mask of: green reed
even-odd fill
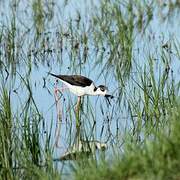
[[[0,112],[0,126],[1,130],[0,137],[1,151],[0,149],[1,165],[1,173],[0,171],[1,177],[3,177],[5,179],[12,179],[13,175],[13,171],[12,170],[13,164],[12,143],[13,139],[12,132],[12,114],[10,106],[11,100],[10,102],[9,92],[5,89],[1,89],[1,93]]]
[[[98,166],[95,162],[91,161],[87,163],[83,170],[80,166],[75,173],[76,179],[146,179],[144,178],[151,179],[174,179],[179,178],[179,164],[180,156],[179,149],[180,145],[179,140],[180,136],[179,135],[180,126],[179,121],[179,115],[180,109],[179,102],[174,104],[174,108],[169,109],[169,115],[164,119],[171,122],[171,124],[166,126],[167,132],[164,128],[159,130],[156,134],[156,139],[148,139],[143,142],[145,143],[136,144],[129,141],[127,137],[123,154],[117,154],[113,160],[106,161],[102,161]]]
[[[40,179],[52,177],[60,179],[59,174],[53,167],[52,147],[49,141],[49,137],[51,133],[51,130],[47,132],[47,138],[44,139],[44,144],[41,143],[43,129],[42,131],[41,125],[44,118],[39,113],[35,107],[32,100],[31,93],[27,99],[21,110],[19,109],[16,113],[12,107],[12,101],[11,97],[13,92],[9,90],[6,84],[3,85],[5,86],[1,86],[0,115],[0,147],[1,145],[0,155],[1,160],[0,167],[0,173],[2,179],[15,179],[24,178],[26,179],[30,177]],[[31,89],[28,90],[31,91]]]
[[[34,14],[33,18],[34,16],[34,23],[36,24],[34,24],[36,28],[37,34],[38,35],[43,32],[44,28],[45,18],[45,13],[43,7],[44,9],[43,5],[43,1],[39,0],[34,0],[32,4],[33,16]]]
[[[112,155],[106,157],[102,157],[100,161],[89,160],[86,165],[82,164],[81,162],[76,166],[74,171],[76,179],[146,179],[144,178],[153,179],[175,179],[179,177],[179,166],[178,162],[180,158],[179,147],[179,139],[180,137],[178,133],[180,129],[179,117],[180,113],[180,104],[178,95],[179,93],[179,85],[175,83],[173,71],[170,67],[171,65],[169,55],[162,50],[161,62],[157,72],[157,63],[154,59],[153,55],[149,56],[146,61],[148,63],[140,70],[139,68],[139,73],[132,77],[132,83],[135,89],[133,93],[126,94],[126,98],[129,105],[131,116],[132,128],[123,135],[123,146],[114,149]]]

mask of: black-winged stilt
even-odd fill
[[[74,94],[78,96],[78,99],[76,109],[78,112],[81,101],[81,97],[85,95],[90,95],[94,96],[99,95],[103,96],[107,98],[113,98],[113,96],[108,94],[108,88],[106,86],[102,85],[100,85],[96,87],[93,81],[90,79],[84,76],[78,75],[56,75],[52,73],[48,73],[51,75],[57,78],[66,85],[69,90]]]

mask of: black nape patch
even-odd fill
[[[95,87],[94,90],[95,92],[97,89],[97,87]]]

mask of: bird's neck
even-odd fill
[[[99,95],[97,89],[94,85],[93,83],[89,86],[91,87],[86,88],[86,94],[89,95],[94,96]]]
[[[97,95],[101,95],[101,93],[96,90],[97,91],[93,91],[91,94],[91,95],[96,96]]]

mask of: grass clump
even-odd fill
[[[48,144],[48,139],[45,139],[42,143],[42,131],[44,131],[40,128],[42,121],[42,115],[40,115],[38,111],[31,102],[31,98],[22,109],[17,112],[13,109],[12,92],[2,83],[5,86],[1,86],[0,91],[0,175],[1,179],[52,179],[60,179],[60,173],[54,168],[53,163],[53,159],[52,148],[49,144],[48,147],[44,147],[43,144]]]
[[[180,124],[179,120],[180,114],[180,106],[179,104],[169,110],[167,119],[170,123],[164,129],[160,129],[159,132],[155,132],[154,137],[145,140],[139,143],[131,142],[127,139],[127,140],[123,149],[123,154],[115,156],[112,162],[104,162],[99,164],[98,166],[96,162],[91,162],[83,168],[77,168],[76,175],[76,179],[137,179],[179,179],[180,175],[179,171],[180,167],[179,160],[180,162]]]
[[[12,142],[12,115],[10,107],[10,100],[8,94],[9,93],[5,90],[2,91],[0,106],[0,146],[0,176],[5,178],[6,179],[11,179],[13,175],[12,170],[13,161],[12,158],[12,150],[11,146]]]

